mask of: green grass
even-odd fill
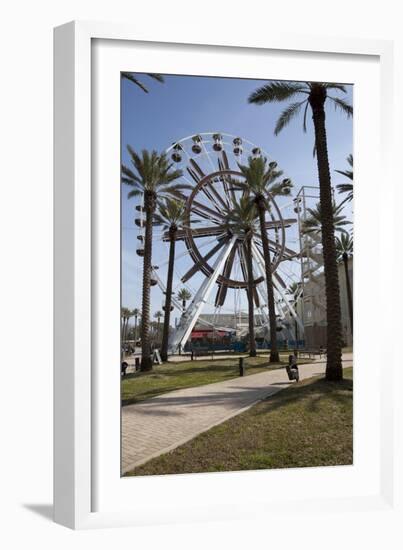
[[[352,368],[344,370],[344,380],[340,382],[326,382],[323,377],[315,377],[293,385],[256,405],[247,411],[200,435],[189,442],[166,454],[156,458],[128,473],[136,476],[205,472],[231,471],[340,465],[352,464],[353,456],[353,395]]]
[[[235,358],[222,359],[216,358],[213,362],[210,357],[202,360],[181,362],[171,362],[154,366],[152,372],[129,374],[122,381],[122,405],[135,403],[171,391],[179,389],[199,386],[234,378],[239,376],[239,360]],[[284,363],[269,364],[269,359],[267,355],[253,358],[245,357],[246,375],[256,374],[256,373],[284,366]],[[288,355],[281,355],[280,359],[285,361]]]

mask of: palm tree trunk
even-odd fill
[[[142,356],[140,370],[145,371],[152,370],[151,346],[150,335],[150,289],[151,271],[152,249],[152,221],[155,208],[155,194],[145,190],[144,198],[145,200],[144,209],[146,213],[144,249],[143,276],[142,303],[142,315],[141,338]]]
[[[253,284],[253,274],[252,257],[251,236],[247,238],[247,248],[246,261],[247,265],[248,285],[248,313],[249,335],[249,353],[250,357],[256,357],[256,347],[254,325],[254,307]]]
[[[326,292],[327,328],[327,354],[326,379],[335,381],[343,379],[342,362],[342,336],[341,313],[338,270],[334,234],[333,204],[326,135],[324,102],[326,98],[325,94],[309,98],[313,113],[313,118],[320,191],[320,201],[322,213],[322,239]]]
[[[345,253],[343,253],[343,261],[344,265],[346,282],[346,286],[348,302],[349,313],[350,323],[351,334],[353,335],[353,307],[352,296],[350,280],[348,270],[348,255]]]
[[[263,200],[259,200],[257,204],[259,216],[260,228],[262,242],[266,276],[266,281],[268,301],[269,320],[270,328],[270,339],[271,345],[270,362],[279,362],[279,354],[277,346],[276,316],[275,311],[274,294],[274,290],[272,278],[270,252],[265,219],[265,211],[266,209]]]
[[[135,316],[135,328],[134,333],[135,345],[136,347],[137,335],[137,316]]]
[[[161,357],[162,361],[167,361],[168,357],[168,345],[169,333],[170,319],[172,295],[173,275],[175,254],[176,234],[176,229],[169,231],[170,236],[170,240],[169,257],[167,281],[166,294],[164,317],[163,334],[161,352]]]

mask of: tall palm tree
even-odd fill
[[[153,219],[157,204],[157,195],[161,198],[171,196],[182,197],[181,189],[189,189],[188,185],[175,183],[182,175],[182,170],[173,170],[172,165],[164,153],[160,154],[155,151],[149,152],[144,149],[140,155],[128,145],[128,150],[133,168],[122,165],[122,182],[133,188],[128,194],[128,198],[142,196],[144,201],[144,210],[146,215],[145,224],[144,251],[143,274],[142,307],[141,339],[142,347],[141,370],[151,370],[152,366],[150,334],[150,290],[152,247]]]
[[[289,104],[282,112],[276,124],[274,132],[276,136],[304,107],[303,128],[306,132],[306,119],[309,106],[311,109],[315,136],[314,149],[316,153],[322,213],[322,239],[325,273],[327,312],[327,355],[326,380],[339,380],[343,379],[342,364],[342,332],[340,298],[337,262],[334,235],[334,229],[332,203],[332,193],[325,119],[325,105],[328,101],[349,117],[353,115],[353,108],[343,99],[331,94],[340,93],[346,93],[346,87],[340,84],[317,82],[286,82],[276,81],[267,84],[253,92],[249,98],[249,102],[260,105],[273,102],[280,102],[296,98],[300,99]]]
[[[338,259],[343,261],[344,265],[346,285],[349,313],[351,332],[353,335],[353,305],[351,287],[349,275],[348,270],[348,262],[349,258],[353,256],[353,239],[352,235],[343,233],[341,236],[336,238],[336,250]]]
[[[179,300],[182,300],[182,308],[184,312],[186,309],[186,304],[187,302],[191,297],[192,296],[188,289],[184,288],[181,288],[177,296]]]
[[[345,202],[351,202],[353,199],[353,155],[351,154],[346,158],[348,165],[349,163],[350,169],[343,170],[334,170],[338,173],[346,177],[351,180],[351,182],[340,184],[336,186],[340,193],[347,193],[347,197],[344,200],[342,204]]]
[[[270,202],[270,196],[279,195],[290,195],[292,184],[289,178],[279,181],[279,177],[284,173],[277,169],[277,163],[273,162],[267,163],[267,159],[262,157],[253,158],[249,156],[248,165],[238,164],[240,170],[246,179],[246,185],[250,195],[251,200],[254,202],[259,219],[264,258],[268,303],[271,345],[270,362],[279,362],[279,355],[277,345],[276,319],[275,308],[270,251],[266,225],[265,213],[271,209]]]
[[[256,356],[256,349],[254,319],[254,283],[252,259],[252,245],[253,235],[256,234],[258,225],[258,216],[255,203],[250,200],[249,194],[246,189],[242,196],[238,200],[234,200],[231,206],[223,212],[225,216],[225,227],[230,234],[236,234],[243,243],[243,249],[246,263],[247,279],[248,317],[249,339],[249,354],[252,358]]]
[[[322,230],[322,221],[323,217],[321,203],[317,203],[315,208],[306,208],[309,215],[304,221],[302,227],[303,234],[321,234]],[[348,234],[348,231],[344,227],[351,224],[351,221],[347,220],[346,216],[342,215],[343,203],[336,205],[333,201],[332,208],[334,232],[338,232],[342,234]]]
[[[134,317],[135,321],[134,333],[134,337],[135,343],[137,340],[137,330],[138,318],[140,315],[140,311],[138,308],[134,308],[136,309],[133,309],[132,313]]]
[[[136,73],[126,72],[122,72],[121,75],[122,79],[126,79],[128,80],[137,86],[141,89],[146,93],[148,93],[149,92],[146,86],[135,76],[133,75]],[[163,84],[164,80],[164,79],[162,75],[161,74],[153,73],[146,73],[149,77]]]
[[[165,296],[163,333],[161,351],[161,357],[162,361],[167,361],[168,357],[168,345],[170,321],[174,267],[176,240],[177,231],[182,227],[185,217],[185,204],[183,200],[172,199],[166,198],[165,201],[159,201],[158,207],[158,212],[154,215],[154,220],[156,224],[161,226],[168,233],[169,247],[169,254],[167,280]]]

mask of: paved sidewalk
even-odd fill
[[[244,411],[260,400],[274,394],[290,385],[284,368],[207,385],[170,392],[133,405],[122,407],[122,472],[125,473],[155,457],[175,448],[214,426]],[[299,366],[301,380],[325,372],[325,359]],[[343,354],[343,367],[352,366],[352,353]]]

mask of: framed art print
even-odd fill
[[[384,509],[393,501],[392,430],[388,418],[394,412],[380,358],[388,327],[379,326],[380,337],[369,341],[375,315],[382,317],[389,274],[380,267],[393,248],[393,239],[384,239],[387,200],[393,200],[393,186],[386,184],[381,204],[377,188],[381,172],[390,166],[392,48],[388,42],[273,35],[264,40],[196,39],[146,36],[133,31],[130,26],[72,22],[55,30],[55,520],[72,528],[265,516],[266,512],[281,514],[306,505],[315,513],[325,502],[330,512],[347,505],[357,509]]]

